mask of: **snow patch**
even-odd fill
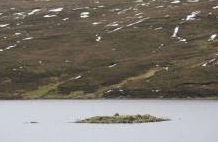
[[[35,9],[28,13],[29,17],[31,15],[33,15],[38,12],[42,10],[40,9]]]
[[[61,20],[66,21],[70,19],[68,18],[65,18]]]
[[[93,22],[92,25],[98,25],[102,23],[103,22]]]
[[[52,9],[48,11],[50,12],[60,12],[64,9],[62,8],[55,8],[57,9]]]
[[[16,33],[13,35],[17,36],[21,35],[21,33]]]
[[[201,66],[205,67],[209,65],[218,65],[218,59],[214,58],[210,60],[201,65]]]
[[[58,15],[45,15],[42,17],[47,18],[56,17]]]
[[[211,8],[213,9],[218,9],[218,6],[214,6],[214,7]]]
[[[80,13],[80,18],[88,18],[90,14],[90,12],[84,12]]]
[[[113,91],[111,88],[110,90],[108,90],[104,93],[109,93]]]
[[[162,30],[164,28],[162,27],[158,27],[153,30]]]
[[[15,19],[24,19],[26,17],[26,13],[24,12],[17,12],[19,13],[15,13],[12,15],[16,16]]]
[[[213,36],[212,34],[208,40],[209,41],[214,41],[216,39],[217,35],[218,34],[213,34]]]
[[[80,7],[78,8],[71,9],[74,11],[76,10],[89,9],[89,7],[88,7]]]
[[[199,0],[187,0],[187,2],[194,3],[195,2],[199,2]]]
[[[137,0],[134,2],[139,3],[145,2],[142,0]]]
[[[200,14],[200,11],[195,11],[193,12],[189,15],[186,17],[186,21],[188,21],[195,20],[197,15]]]
[[[187,39],[183,38],[178,36],[179,28],[179,26],[175,27],[173,35],[170,37],[175,38],[177,38],[180,42],[184,42],[187,43]]]
[[[113,30],[108,32],[108,33],[112,33],[120,30],[124,27],[119,27]]]
[[[174,4],[177,4],[181,2],[180,0],[175,0],[170,3]]]
[[[34,38],[32,37],[28,37],[26,38],[22,39],[24,40],[32,40]]]
[[[129,27],[140,23],[145,21],[146,20],[150,18],[148,17],[149,18],[144,18],[137,21],[133,23],[127,25],[127,27]]]
[[[108,11],[112,12],[116,12],[122,10],[118,8],[113,8],[115,9],[111,9]]]
[[[179,26],[175,27],[173,35],[170,37],[175,37],[173,38],[177,37],[178,32],[179,30]]]
[[[118,12],[117,14],[120,15],[120,14],[124,14],[128,11],[132,9],[132,7],[128,7],[130,8],[123,9],[123,10]]]
[[[82,78],[82,77],[83,76],[79,75],[73,78],[72,79],[76,80]]]
[[[156,6],[156,8],[163,8],[165,6],[161,5],[160,6]]]
[[[119,26],[118,22],[116,21],[117,22],[113,22],[111,23],[106,25],[105,27],[114,27]]]
[[[161,91],[157,89],[153,89],[152,92],[157,93],[159,93]]]
[[[115,63],[113,64],[112,64],[107,67],[112,68],[118,65]]]
[[[102,38],[101,36],[97,34],[96,37],[96,41],[99,42],[103,39]]]
[[[102,5],[100,5],[96,7],[100,8],[104,8],[106,6]]]
[[[168,71],[169,69],[169,67],[163,67],[164,70]]]
[[[3,28],[9,26],[9,24],[0,24],[0,28]]]
[[[14,45],[9,46],[4,50],[11,50],[9,49],[13,48],[17,46],[16,44]]]

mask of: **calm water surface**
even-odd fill
[[[47,100],[43,101],[39,100],[37,101],[0,101],[0,141],[3,142],[218,142],[218,101],[189,101],[167,100],[100,100],[82,101],[60,100]],[[172,119],[173,121],[144,124],[112,124],[108,125],[94,124],[82,124],[68,123],[84,118],[99,115],[112,115],[118,112],[121,114],[151,114],[157,116],[164,117]],[[31,121],[40,122],[36,124],[30,124]]]

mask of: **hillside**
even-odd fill
[[[217,98],[218,92],[218,1],[214,0],[96,0],[0,0],[0,99],[51,99],[55,98],[64,99],[72,98],[76,99],[101,98],[198,98],[202,97],[211,98]]]

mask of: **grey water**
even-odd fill
[[[39,100],[33,101],[0,101],[0,141],[3,142],[218,142],[218,101],[198,100],[118,100]],[[149,114],[160,117],[169,118],[171,121],[143,124],[81,124],[71,123],[71,122],[88,117],[99,115],[112,115],[116,113],[123,114]]]

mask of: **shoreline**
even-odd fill
[[[90,100],[97,101],[108,101],[106,100],[111,101],[109,100],[114,101],[120,101],[137,100],[141,101],[145,100],[149,100],[147,101],[152,100],[150,101],[154,100],[165,101],[171,100],[180,101],[218,101],[218,98],[210,98],[206,97],[208,98],[181,98],[183,99],[177,98],[113,98],[115,99],[111,98],[109,99],[105,98],[101,98],[89,99],[70,99],[62,98],[64,99],[59,98],[55,98],[43,99],[38,98],[40,99],[0,99],[0,101],[43,101],[52,100],[50,101],[55,100],[53,101],[57,100],[61,100],[65,101],[63,100],[82,101],[92,101]]]

